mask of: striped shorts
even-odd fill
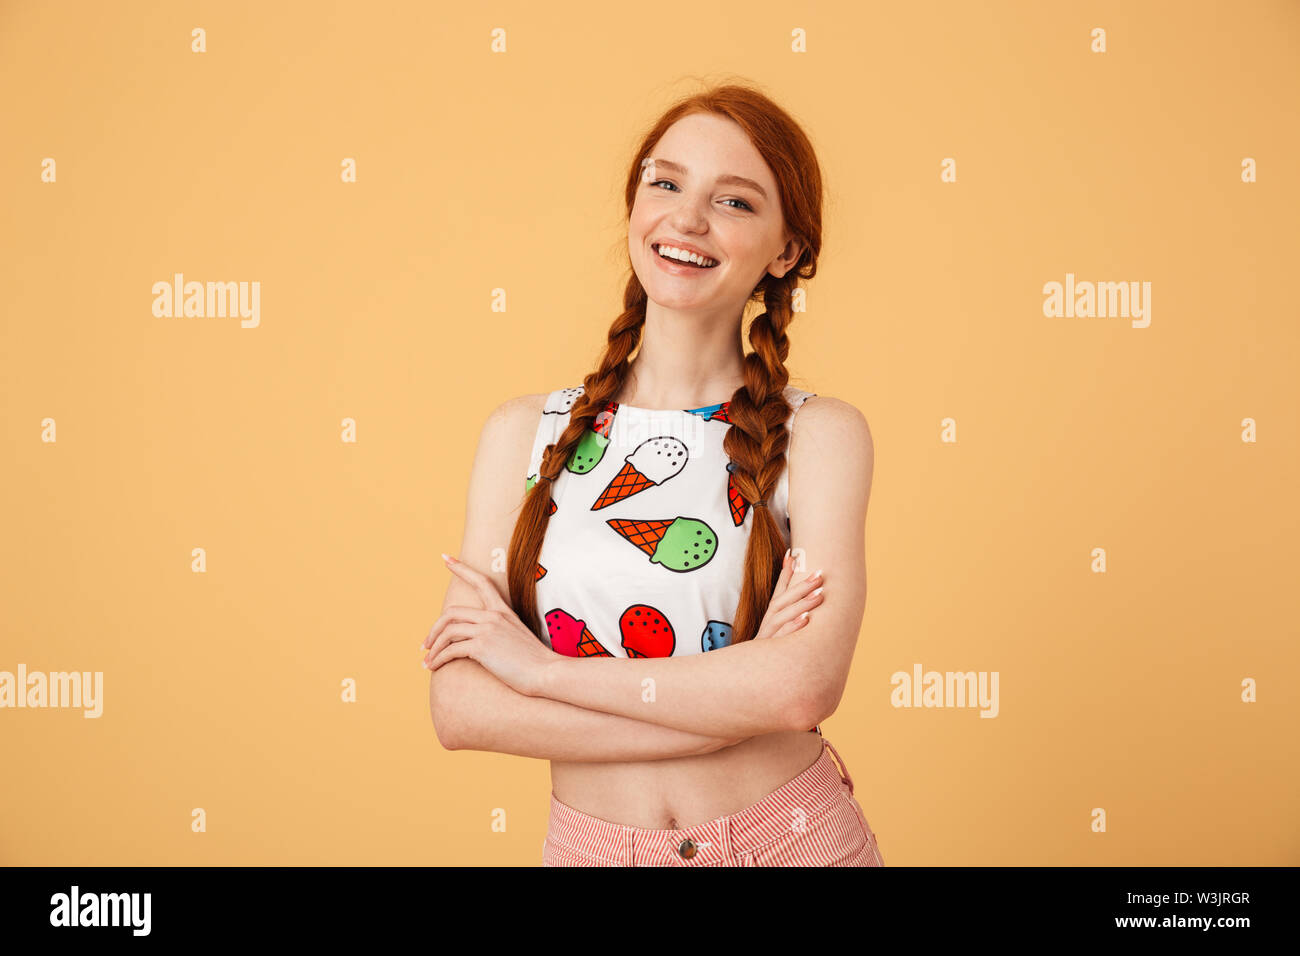
[[[823,737],[822,752],[811,766],[752,805],[732,814],[683,829],[651,829],[622,825],[596,818],[557,801],[552,792],[548,830],[543,845],[542,866],[884,866],[875,835],[853,795],[854,784],[836,749]]]

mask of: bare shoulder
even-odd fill
[[[798,409],[791,428],[792,438],[801,437],[808,440],[801,442],[807,446],[825,447],[832,444],[850,443],[869,452],[872,448],[872,438],[866,417],[862,411],[853,404],[831,396],[817,394],[807,398]]]
[[[541,414],[550,393],[535,393],[522,395],[507,399],[493,409],[490,417],[504,422],[517,423],[522,420],[534,419]]]
[[[548,393],[537,393],[517,396],[506,400],[495,407],[487,417],[480,440],[484,443],[499,444],[505,448],[518,448],[522,442],[525,449],[529,448],[539,420],[548,397]]]
[[[865,414],[853,404],[831,396],[817,394],[807,399],[799,408],[791,426],[791,440],[788,453],[790,471],[791,497],[801,499],[823,497],[833,494],[855,498],[868,495],[874,466],[874,444]]]
[[[516,498],[528,465],[530,452],[540,417],[548,395],[542,393],[518,396],[505,400],[491,410],[483,422],[478,438],[471,474],[471,488],[478,494],[487,496],[487,500]]]
[[[493,563],[494,549],[506,547],[510,540],[524,486],[530,451],[540,415],[548,394],[530,394],[507,399],[492,409],[484,421],[470,474],[462,554],[480,569]],[[504,574],[493,576],[499,587],[504,587]]]

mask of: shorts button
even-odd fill
[[[690,859],[696,854],[697,846],[691,839],[684,839],[679,847],[679,854],[686,859]]]

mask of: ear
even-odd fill
[[[797,262],[803,251],[803,245],[792,237],[787,239],[780,255],[769,265],[768,272],[777,278],[782,278]]]

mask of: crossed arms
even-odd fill
[[[614,658],[560,659],[545,669],[546,678],[537,695],[520,694],[471,659],[451,660],[433,672],[430,681],[430,711],[440,743],[449,749],[475,749],[564,761],[640,761],[707,753],[760,734],[809,728],[833,713],[843,692],[865,607],[865,520],[875,453],[866,420],[853,405],[819,396],[800,409],[789,448],[789,501],[796,582],[822,568],[826,586],[823,600],[804,626],[793,633],[682,657],[642,659]],[[525,460],[545,395],[514,398],[493,411],[483,428],[470,479],[466,524],[460,559],[485,575],[508,601],[504,570],[494,570],[511,537]],[[453,573],[442,606],[482,606],[473,588]]]

